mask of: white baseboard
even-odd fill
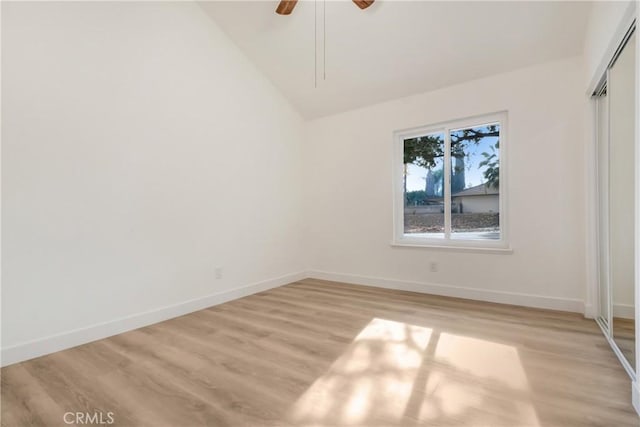
[[[595,305],[593,304],[585,304],[584,307],[584,317],[588,319],[595,319],[598,315],[598,311]]]
[[[299,272],[224,291],[172,305],[98,324],[7,347],[1,350],[1,366],[5,366],[73,347],[146,326],[236,299],[300,280],[306,277],[305,272]]]
[[[581,313],[585,313],[584,301],[578,299],[560,298],[500,291],[461,287],[448,285],[407,281],[383,278],[368,277],[350,274],[319,271],[308,271],[307,276],[311,278],[393,289],[423,293],[491,302],[523,306]]]
[[[639,416],[640,414],[640,387],[637,381],[632,382],[632,403],[634,408],[638,414]]]
[[[492,302],[583,313],[585,309],[583,301],[575,299],[568,299],[454,286],[448,285],[415,282],[320,271],[308,271],[295,273],[220,292],[180,303],[90,326],[2,348],[0,366],[5,366],[77,346],[183,315],[209,307],[303,279],[307,277],[355,284],[394,289]]]
[[[635,319],[635,308],[633,305],[623,304],[617,304],[613,303],[613,316],[624,319]]]

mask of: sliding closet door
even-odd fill
[[[608,100],[605,89],[602,94],[596,98],[597,128],[597,174],[598,180],[597,184],[598,202],[598,247],[599,293],[600,317],[604,325],[610,330],[610,297],[609,274],[609,187],[609,153],[608,130],[609,115],[608,112]]]
[[[636,38],[633,34],[609,71],[608,88],[609,110],[609,250],[610,280],[613,318],[611,327],[614,340],[632,367],[635,366],[634,293],[635,269],[634,225],[635,207],[635,151],[634,147],[635,119],[635,46]]]

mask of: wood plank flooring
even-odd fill
[[[130,332],[1,369],[1,426],[66,426],[64,413],[101,414],[102,421],[124,426],[380,426],[639,426],[638,418],[630,404],[630,381],[595,323],[577,314],[531,309],[308,279]],[[67,422],[76,416],[67,414]]]

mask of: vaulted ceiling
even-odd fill
[[[336,113],[391,99],[431,90],[547,61],[581,54],[590,5],[586,2],[536,1],[494,2],[376,1],[369,9],[361,10],[350,1],[300,1],[290,16],[275,15],[276,1],[255,1],[203,2],[201,6],[240,48],[306,118],[313,118]],[[323,28],[326,24],[326,45],[323,46]]]

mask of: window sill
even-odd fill
[[[427,242],[401,241],[391,241],[391,247],[399,247],[414,248],[434,250],[442,250],[456,252],[481,253],[484,254],[513,254],[513,249],[509,247],[491,246],[475,246],[458,244],[456,245],[450,245]]]

